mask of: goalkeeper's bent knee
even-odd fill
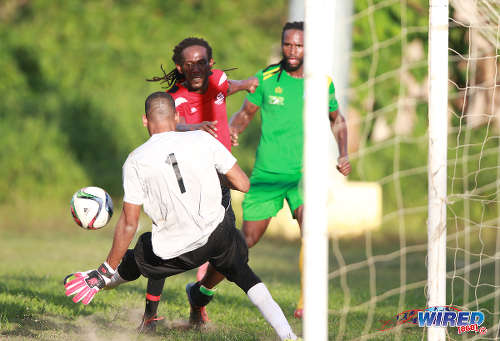
[[[120,264],[117,269],[117,271],[121,277],[123,279],[127,281],[133,281],[139,278],[141,274],[139,269],[135,261],[133,249],[129,249],[124,256]]]

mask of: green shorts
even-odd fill
[[[275,173],[269,172],[254,168],[250,180],[250,191],[246,193],[242,204],[243,214],[243,219],[249,221],[263,220],[275,216],[282,207],[284,199],[286,199],[290,208],[293,217],[296,209],[303,204],[303,195],[301,185],[302,173],[289,174]]]

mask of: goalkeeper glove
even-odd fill
[[[105,262],[96,270],[92,270],[84,272],[79,272],[74,274],[75,278],[68,282],[67,281],[71,275],[65,278],[64,282],[67,296],[75,295],[72,300],[76,303],[80,301],[86,305],[90,303],[97,292],[105,287],[111,280],[115,271]]]

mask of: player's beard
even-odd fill
[[[303,59],[300,59],[300,62],[295,66],[290,65],[287,58],[285,58],[284,65],[284,67],[285,71],[290,72],[294,72],[298,70],[302,67],[303,63]]]

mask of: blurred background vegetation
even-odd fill
[[[145,97],[152,92],[161,90],[159,83],[148,83],[144,79],[161,73],[160,64],[168,70],[173,68],[172,51],[175,45],[188,36],[202,37],[210,43],[214,52],[214,59],[218,68],[239,67],[228,74],[230,78],[237,79],[249,77],[267,64],[273,48],[279,42],[281,29],[287,14],[285,0],[269,2],[263,0],[247,2],[223,1],[170,1],[158,0],[140,1],[37,1],[8,0],[0,2],[0,143],[0,203],[37,198],[68,199],[76,189],[92,184],[103,187],[116,197],[121,195],[121,167],[128,153],[148,137],[141,123]],[[234,150],[248,173],[253,165],[254,151],[259,139],[259,122],[254,122],[248,134],[242,137],[242,147]],[[228,98],[228,113],[232,114],[241,105],[244,93]]]
[[[121,166],[130,151],[147,139],[147,133],[140,123],[144,100],[149,93],[162,89],[158,83],[147,83],[145,79],[161,73],[160,64],[167,70],[172,68],[172,48],[187,36],[202,36],[212,45],[217,68],[239,67],[228,75],[234,79],[246,78],[268,64],[278,54],[281,26],[287,21],[287,0],[219,1],[188,0],[96,1],[1,0],[0,5],[0,176],[0,204],[21,204],[32,199],[67,202],[76,189],[89,185],[102,186],[116,198],[121,196]],[[427,189],[427,105],[426,101],[428,2],[423,0],[391,1],[356,0],[353,20],[353,41],[349,98],[350,108],[341,108],[349,117],[352,160],[355,168],[349,180],[378,181],[383,187],[384,224],[394,226],[401,224],[401,215],[405,215],[406,224],[421,232],[425,229]],[[467,160],[449,163],[454,173],[450,178],[452,193],[462,193],[495,181],[498,156],[467,158],[486,149],[498,147],[498,140],[489,140],[482,129],[475,129],[467,135],[468,148],[453,148],[466,142],[458,134],[450,135],[450,160]],[[233,150],[248,175],[251,171],[260,132],[258,116],[241,138],[240,147]],[[464,95],[454,88],[449,90],[456,94],[451,103],[450,126],[455,133],[463,124]],[[450,47],[460,54],[468,51],[467,29],[453,26],[450,30]],[[467,64],[450,58],[450,77],[459,87],[465,87]],[[241,105],[245,94],[236,94],[228,99],[228,115],[234,113]],[[489,210],[495,215],[495,207],[479,204],[471,208],[478,216]],[[463,208],[454,207],[454,215],[460,215]],[[475,181],[463,181],[472,174]]]

